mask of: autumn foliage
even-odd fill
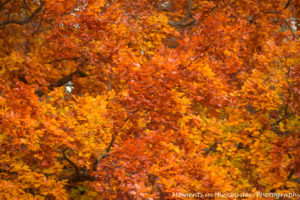
[[[213,0],[207,1],[181,0],[0,0],[0,199],[7,200],[43,199],[47,200],[82,199],[181,199],[171,194],[180,193],[231,193],[253,192],[300,193],[300,122],[300,3],[296,0]]]

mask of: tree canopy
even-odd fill
[[[300,130],[300,38],[300,2],[296,0],[213,0],[207,1],[180,0],[0,0],[0,199],[60,199],[180,199],[174,193],[232,193],[253,192],[300,193]]]

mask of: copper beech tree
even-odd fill
[[[80,199],[181,199],[175,193],[253,193],[257,192],[286,193],[299,193],[300,173],[299,111],[300,85],[300,2],[296,0],[214,0],[206,1],[184,0],[0,0],[0,199],[43,199],[47,200]],[[256,196],[247,199],[261,199]]]

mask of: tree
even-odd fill
[[[257,1],[251,0],[223,0],[203,1],[181,0],[138,0],[134,1],[92,0],[1,0],[0,5],[0,134],[0,199],[178,199],[177,193],[202,194],[256,192],[299,193],[300,165],[299,131],[300,65],[299,24],[300,14],[298,1],[288,0]]]

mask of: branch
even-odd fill
[[[229,4],[232,5],[236,3],[237,1],[238,0],[235,0]]]
[[[72,81],[72,79],[74,75],[78,75],[80,77],[86,77],[87,75],[87,74],[80,70],[80,66],[84,65],[89,59],[88,58],[80,57],[76,57],[72,58],[63,58],[50,61],[46,64],[52,64],[56,62],[60,62],[66,60],[72,60],[76,61],[82,58],[83,59],[85,59],[78,64],[77,70],[61,78],[55,82],[49,85],[48,84],[48,89],[51,90],[52,90],[56,87],[60,87],[64,85],[70,81]],[[46,94],[44,92],[40,90],[36,90],[35,94],[36,93],[39,97],[41,97]]]
[[[290,180],[291,178],[294,174],[294,168],[289,172],[289,176],[288,174],[287,180]]]
[[[69,183],[72,183],[86,181],[94,181],[95,179],[95,177],[88,174],[88,170],[87,172],[86,168],[80,168],[72,161],[65,155],[66,150],[67,149],[63,150],[63,157],[69,164],[73,166],[75,170],[75,174],[73,175],[61,178],[62,179],[67,179]]]
[[[68,60],[74,60],[75,61],[81,58],[82,57],[76,57],[72,58],[66,58],[56,59],[48,62],[47,64],[50,64],[63,61]]]
[[[286,115],[282,118],[278,120],[272,124],[270,125],[273,126],[279,125],[279,123],[287,119],[295,114],[296,113],[291,113],[287,115]]]
[[[79,70],[81,64],[82,65],[89,59],[85,58],[83,62],[79,64],[76,71],[73,72],[68,75],[63,77],[54,83],[49,86],[48,88],[51,90],[54,88],[52,87],[59,87],[64,85],[70,81],[71,81],[73,76],[75,75],[79,75],[79,77],[86,77],[87,75],[83,72]],[[76,61],[83,57],[74,57],[74,58],[67,59],[69,58],[63,58],[55,60],[48,62],[48,64],[51,64],[55,62],[58,62],[66,60],[72,60]]]
[[[288,0],[288,1],[285,5],[284,10],[288,8],[290,4],[290,0]]]
[[[116,132],[115,134],[112,139],[109,145],[106,150],[106,153],[108,153],[113,145],[115,138],[114,136],[118,135],[117,134]],[[129,119],[129,115],[123,122],[121,126],[119,127],[122,128]],[[134,114],[138,111],[139,111],[139,108],[136,109],[136,110],[131,113]]]
[[[77,69],[76,71],[71,73],[68,75],[63,77],[54,83],[49,85],[48,88],[49,90],[53,90],[56,87],[60,87],[66,84],[71,81],[72,81],[72,79],[74,75],[78,75],[80,77],[85,77],[88,75],[83,72]],[[40,97],[44,96],[45,94],[44,92],[38,89],[37,89],[35,93]]]
[[[43,17],[41,17],[39,23],[38,21],[37,29],[32,32],[31,35],[33,36],[38,33],[42,31],[40,30],[42,25]],[[44,11],[42,15],[44,16],[46,11],[46,9],[44,9]],[[44,30],[50,29],[48,28]]]
[[[67,179],[68,181],[68,183],[74,183],[86,181],[95,181],[95,177],[88,174],[81,174],[78,176],[69,176],[61,178],[61,180]]]
[[[7,0],[2,3],[0,3],[0,9],[2,9],[2,7],[3,7],[11,0]]]
[[[116,131],[113,135],[111,140],[110,143],[106,149],[106,153],[99,159],[94,162],[94,170],[96,170],[99,163],[100,162],[105,158],[109,157],[108,156],[108,152],[109,153],[114,143],[116,137],[118,133]],[[125,118],[127,119],[125,119],[120,127],[121,129],[129,119],[129,115],[128,117]],[[131,113],[134,114],[139,111],[139,108],[136,109],[136,110]]]
[[[10,175],[14,175],[19,173],[16,172],[12,172],[8,170],[2,169],[0,169],[0,173],[6,173]]]
[[[63,77],[54,83],[49,86],[49,89],[52,90],[53,90],[54,87],[60,87],[64,85],[70,81],[71,81],[73,76],[75,75],[79,75],[79,77],[86,77],[87,75],[83,72],[79,70],[75,70],[77,71],[73,72],[70,74],[64,77]]]
[[[10,16],[15,4],[16,0],[13,0],[13,1],[9,9],[7,16],[7,20],[9,20]]]
[[[66,151],[66,150],[65,148],[62,152],[63,154],[63,158],[70,164],[74,167],[76,175],[79,176],[79,174],[80,170],[78,166],[67,157],[65,153]]]
[[[192,5],[192,0],[189,0],[187,12],[186,14],[186,18],[192,17],[191,16],[191,12],[190,14],[192,7],[191,9]]]
[[[193,17],[187,18],[186,17],[184,18],[179,21],[170,21],[169,20],[168,25],[170,25],[176,28],[183,28],[193,25],[197,23],[197,19],[196,21]]]
[[[299,37],[296,35],[293,29],[287,20],[285,20],[285,22],[292,33],[296,40],[297,38],[297,41]]]
[[[41,10],[44,5],[45,4],[41,4],[29,17],[27,17],[22,20],[7,20],[3,22],[0,22],[0,26],[4,26],[8,24],[16,24],[23,25],[29,23]]]

